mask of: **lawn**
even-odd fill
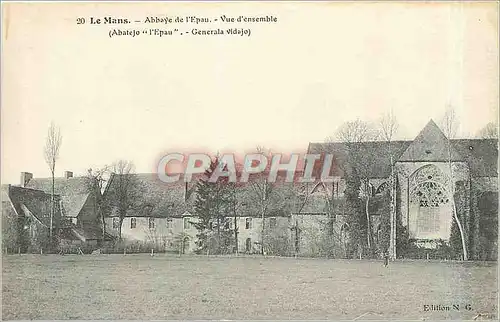
[[[496,317],[497,305],[497,263],[476,263],[409,261],[392,263],[386,268],[378,261],[243,257],[207,257],[164,255],[151,256],[142,255],[11,255],[3,257],[3,319],[229,319],[340,319],[344,320],[391,319],[405,320],[471,319],[479,313],[490,314],[490,318]],[[449,306],[451,311],[424,311],[424,305]],[[452,309],[454,304],[460,306],[459,311]]]

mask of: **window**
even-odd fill
[[[168,228],[172,228],[173,226],[173,219],[171,218],[167,218],[166,221],[166,227]]]
[[[378,188],[377,187],[376,194],[380,194],[386,191],[390,188],[390,186],[389,182],[385,181],[387,182],[382,183]]]
[[[130,228],[132,229],[136,228],[136,218],[131,218],[130,221]]]
[[[277,219],[275,218],[270,218],[269,221],[269,227],[271,228],[275,228],[277,225]]]
[[[113,217],[113,220],[112,225],[113,229],[118,229],[120,224],[119,221],[120,223],[120,219],[117,217]]]
[[[149,229],[154,229],[155,227],[155,218],[150,217],[149,220]]]
[[[245,229],[251,229],[252,227],[252,218],[246,218]]]
[[[246,252],[250,252],[252,248],[252,245],[251,238],[247,238],[246,240],[245,247]]]
[[[190,218],[189,217],[185,217],[184,220],[183,225],[184,223],[184,229],[190,229],[191,227],[191,223],[189,222]]]

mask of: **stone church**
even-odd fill
[[[492,251],[497,249],[494,245],[497,241],[483,234],[485,230],[491,230],[493,224],[497,230],[498,192],[498,139],[448,139],[432,119],[421,131],[413,141],[373,142],[358,143],[363,145],[363,157],[367,159],[365,172],[369,179],[369,189],[363,189],[360,196],[365,197],[367,193],[375,198],[394,184],[397,196],[396,209],[401,223],[407,230],[410,239],[422,248],[435,248],[439,240],[449,242],[453,217],[453,199],[465,234],[466,243],[472,257],[477,256],[481,244]],[[310,143],[308,153],[318,153],[329,151],[335,153],[339,168],[343,168],[342,163],[347,161],[345,143]],[[370,214],[373,219],[374,234],[377,235],[377,218],[384,214],[376,207],[370,207]],[[345,185],[340,169],[338,174],[340,187]],[[338,208],[338,215],[342,216],[342,209]],[[341,187],[339,199],[342,198],[343,189]]]

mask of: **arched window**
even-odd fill
[[[449,202],[449,199],[446,193],[440,184],[433,182],[424,182],[417,187],[413,194],[412,202],[417,202],[420,207],[439,207],[441,204],[445,204]]]
[[[446,185],[448,181],[447,176],[436,166],[431,164],[422,167],[412,174],[410,180],[410,186],[414,189],[420,184],[424,182],[429,182],[429,181],[438,183],[442,185]]]
[[[382,183],[378,188],[377,187],[376,194],[380,194],[388,190],[389,188],[389,183],[387,182]]]
[[[444,222],[451,222],[451,208],[450,195],[447,190],[447,177],[436,165],[426,165],[415,172],[410,179],[410,219],[410,233],[416,238],[428,239],[445,238],[448,233],[444,233],[442,229],[446,228]]]

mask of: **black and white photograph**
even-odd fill
[[[32,2],[4,1],[2,6],[1,141],[2,320],[163,320],[376,321],[499,320],[498,263],[499,2],[495,1],[322,1]]]

